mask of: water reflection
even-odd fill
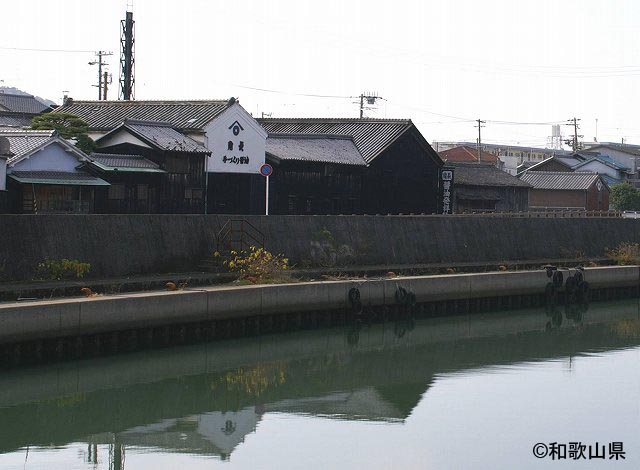
[[[77,442],[86,442],[85,462],[97,464],[99,449],[108,449],[110,468],[123,468],[126,450],[131,447],[228,459],[250,433],[260,433],[259,425],[267,413],[282,413],[402,425],[439,375],[482,367],[503,367],[527,361],[549,360],[598,351],[640,345],[640,326],[637,302],[629,301],[555,308],[544,311],[523,311],[421,320],[410,318],[382,325],[356,324],[348,328],[302,332],[215,343],[185,348],[159,351],[3,373],[0,378],[0,452],[9,453],[29,447],[62,446]]]

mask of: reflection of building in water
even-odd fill
[[[582,351],[634,346],[640,343],[638,308],[636,301],[589,305],[589,312],[570,312],[551,335],[544,330],[550,319],[544,310],[510,312],[420,320],[409,326],[398,324],[371,325],[355,330],[337,328],[207,344],[172,350],[148,351],[139,354],[7,372],[0,375],[0,422],[12,425],[0,427],[0,453],[37,446],[64,445],[78,441],[113,446],[113,461],[129,447],[153,448],[174,452],[227,456],[258,426],[264,412],[301,414],[341,419],[404,423],[439,374],[490,366],[574,355]],[[87,460],[95,460],[95,445],[87,455]]]
[[[288,399],[265,405],[265,411],[270,412],[283,412],[352,420],[362,420],[396,422],[403,422],[407,415],[397,404],[387,400],[379,391],[372,387],[368,387],[363,389],[345,392],[336,392],[321,396],[296,399]],[[417,402],[424,391],[422,389],[415,398]]]
[[[261,416],[253,406],[238,411],[218,412],[219,411],[163,420],[155,423],[138,426],[128,429],[117,434],[117,441],[127,447],[159,448],[172,452],[178,452],[211,455],[219,455],[224,459],[244,440],[246,435],[254,432]],[[106,443],[104,436],[90,436],[89,441],[93,443]]]

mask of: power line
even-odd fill
[[[248,86],[236,84],[228,84],[234,86],[240,88],[270,93],[298,96],[312,97],[321,98],[333,98],[346,99],[359,98],[359,96],[333,95],[327,95],[306,93],[285,92],[287,91],[268,89]]]
[[[0,50],[13,50],[20,51],[41,52],[45,52],[68,53],[92,53],[95,51],[87,50],[63,49],[54,49],[32,48],[28,48],[6,47],[0,46]]]

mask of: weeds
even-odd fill
[[[50,280],[75,279],[80,279],[91,270],[91,265],[77,260],[61,259],[62,260],[48,259],[48,258],[38,264],[38,273],[43,279]]]
[[[606,249],[605,252],[607,256],[613,260],[619,265],[635,265],[640,264],[640,245],[637,243],[621,243],[618,247],[612,250]]]

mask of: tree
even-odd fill
[[[616,210],[631,210],[635,211],[640,210],[640,190],[636,189],[631,184],[624,182],[626,183],[616,184],[611,188],[610,199],[611,206]]]
[[[96,147],[95,143],[88,135],[89,126],[84,120],[70,113],[46,113],[33,117],[31,127],[35,130],[56,130],[64,139],[74,139],[78,148],[88,154],[94,151]]]

